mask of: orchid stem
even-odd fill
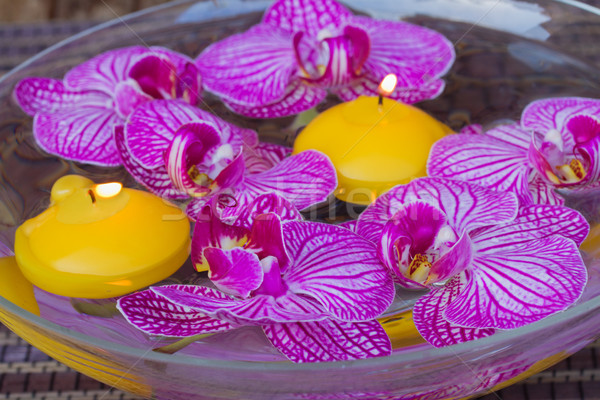
[[[201,334],[185,337],[177,341],[167,345],[153,349],[153,351],[161,353],[169,354],[173,354],[189,345],[190,344],[205,337],[213,335],[212,332],[208,334]]]

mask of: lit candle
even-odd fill
[[[38,216],[27,221],[17,229],[15,241],[15,254],[18,265],[27,279],[40,288],[59,295],[82,298],[107,298],[126,294],[166,278],[176,271],[188,259],[190,240],[190,227],[188,219],[179,208],[147,192],[125,188],[117,183],[101,184],[97,185],[89,179],[70,174],[58,180],[52,188],[50,207]]]
[[[336,169],[338,178],[338,187],[335,193],[336,197],[347,202],[366,205],[371,203],[377,196],[395,186],[426,175],[426,163],[432,143],[453,131],[448,127],[417,108],[381,97],[388,95],[395,89],[387,84],[395,86],[396,80],[393,76],[383,80],[379,88],[380,98],[362,96],[353,101],[340,104],[331,108],[320,114],[301,131],[294,144],[294,154],[309,149],[319,150],[329,156]]]

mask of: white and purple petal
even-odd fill
[[[51,113],[39,113],[34,116],[33,133],[36,141],[41,148],[48,153],[79,162],[104,166],[115,166],[120,164],[120,159],[113,138],[113,128],[122,123],[121,118],[111,109],[98,106],[91,106],[83,105],[82,107]]]
[[[278,270],[284,273],[289,264],[289,258],[285,249],[285,245],[282,230],[281,220],[277,214],[273,213],[259,214],[253,221],[249,238],[246,248],[256,253],[261,260],[264,258],[271,256],[276,258],[278,262]]]
[[[493,253],[475,254],[471,269],[467,271],[468,279],[463,291],[447,306],[444,317],[452,323],[463,326],[486,328],[511,329],[520,327],[566,309],[579,299],[587,280],[587,272],[576,244],[572,240],[556,235],[541,239],[507,245],[503,249],[499,247],[495,248]]]
[[[65,86],[71,89],[77,89],[94,90],[103,92],[109,95],[113,94],[116,84],[127,79],[130,68],[143,56],[151,52],[147,47],[137,46],[132,46],[108,51],[92,58],[68,71],[64,78]]]
[[[258,326],[266,324],[285,322],[312,321],[324,319],[329,316],[317,302],[305,296],[299,296],[292,293],[277,297],[269,295],[261,295],[241,300],[230,298],[215,289],[200,286],[182,285],[173,285],[169,286],[152,287],[153,291],[178,305],[192,308],[212,317],[238,325],[251,325]]]
[[[111,97],[104,93],[90,90],[72,90],[65,88],[62,81],[54,79],[30,77],[22,80],[16,85],[13,94],[16,101],[23,111],[32,116],[38,113],[52,113],[80,107],[83,105],[88,105],[109,108],[111,103]]]
[[[259,106],[277,101],[283,97],[292,77],[298,69],[293,51],[291,34],[280,28],[264,24],[259,24],[242,33],[233,35],[206,48],[196,59],[196,63],[203,78],[206,89],[222,97],[225,101],[245,106]]]
[[[153,100],[151,96],[145,93],[136,81],[130,79],[120,82],[115,86],[114,93],[114,108],[118,115],[124,120],[140,105],[146,102]]]
[[[464,288],[466,276],[462,274],[453,278],[442,287],[433,289],[431,292],[418,299],[413,310],[413,315],[415,326],[424,339],[435,347],[441,347],[469,341],[489,336],[495,333],[496,330],[492,328],[471,328],[463,327],[453,324],[444,318],[444,313],[447,307],[461,292]]]
[[[247,173],[252,174],[263,172],[272,168],[282,161],[291,154],[292,150],[291,148],[270,143],[260,142],[257,146],[251,147],[245,146],[243,150],[245,164]]]
[[[246,207],[242,209],[234,224],[235,225],[250,229],[255,219],[262,214],[273,213],[280,217],[280,221],[297,220],[303,220],[302,216],[294,205],[285,198],[274,193],[267,193],[258,196]]]
[[[554,235],[559,235],[572,240],[579,246],[589,233],[589,225],[585,219],[579,212],[566,207],[550,205],[534,205],[527,207],[522,207],[514,220],[506,223],[479,228],[471,232],[472,241],[476,251],[480,253],[491,254],[504,249],[509,246]]]
[[[315,362],[338,361],[360,359],[391,355],[391,345],[390,340],[378,321],[353,322],[343,322],[330,319],[320,321],[265,325],[263,329],[266,335],[274,346],[280,350],[287,358],[294,362]]]
[[[137,328],[149,334],[176,337],[186,337],[200,334],[226,331],[235,328],[227,322],[212,318],[191,309],[174,304],[150,290],[144,290],[120,298],[117,303],[117,307],[128,322]]]
[[[531,194],[532,198],[534,204],[558,205],[562,205],[565,203],[565,199],[556,192],[554,186],[550,184],[537,173],[536,173],[530,178],[529,185],[529,190]]]
[[[517,194],[522,204],[531,204],[532,200],[528,187],[528,177],[531,169],[527,155],[527,150],[521,148],[487,135],[470,135],[459,134],[447,136],[439,140],[432,146],[427,165],[428,175],[461,180],[503,191],[511,191]]]
[[[385,311],[390,305],[394,295],[393,282],[386,269],[378,260],[375,246],[361,237],[346,229],[321,223],[293,221],[283,223],[283,230],[287,253],[290,258],[290,267],[284,272],[284,279],[292,292],[316,298],[331,315],[337,319],[350,322],[363,321],[375,318]]]
[[[267,10],[263,18],[263,24],[267,24],[271,26],[276,26],[290,32],[305,32],[310,36],[317,37],[322,30],[334,31],[346,20],[353,17],[352,13],[344,6],[334,0],[278,0]]]

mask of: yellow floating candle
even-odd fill
[[[132,292],[168,277],[182,265],[189,255],[190,227],[188,219],[180,209],[158,197],[144,191],[122,188],[120,184],[107,184],[97,185],[89,179],[70,174],[58,180],[52,188],[50,207],[40,215],[25,222],[16,232],[15,247],[16,260],[25,277],[35,285],[47,291],[64,296],[84,298],[109,298]]]
[[[338,178],[338,187],[335,193],[337,198],[351,203],[368,205],[380,194],[399,184],[407,183],[414,178],[426,175],[426,163],[432,143],[453,131],[448,127],[417,108],[388,99],[384,100],[378,104],[378,97],[363,97],[335,106],[320,114],[301,131],[294,144],[294,154],[310,149],[318,150],[329,156],[336,169]]]
[[[33,286],[23,275],[17,264],[14,256],[0,258],[0,275],[3,277],[0,280],[0,295],[11,302],[32,313],[38,315],[40,314],[39,307],[35,298]]]

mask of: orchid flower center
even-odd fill
[[[552,183],[556,185],[577,183],[584,179],[587,174],[586,167],[583,161],[577,158],[575,154],[565,151],[564,142],[560,133],[556,130],[550,130],[544,136],[538,149],[535,150],[534,156],[536,169],[541,173]]]
[[[333,87],[346,85],[360,76],[362,67],[369,54],[369,39],[367,34],[361,29],[350,26],[346,26],[342,34],[337,35],[326,29],[321,30],[316,38],[307,38],[304,32],[298,32],[294,37],[294,45],[296,57],[302,76],[306,80],[321,87]]]

